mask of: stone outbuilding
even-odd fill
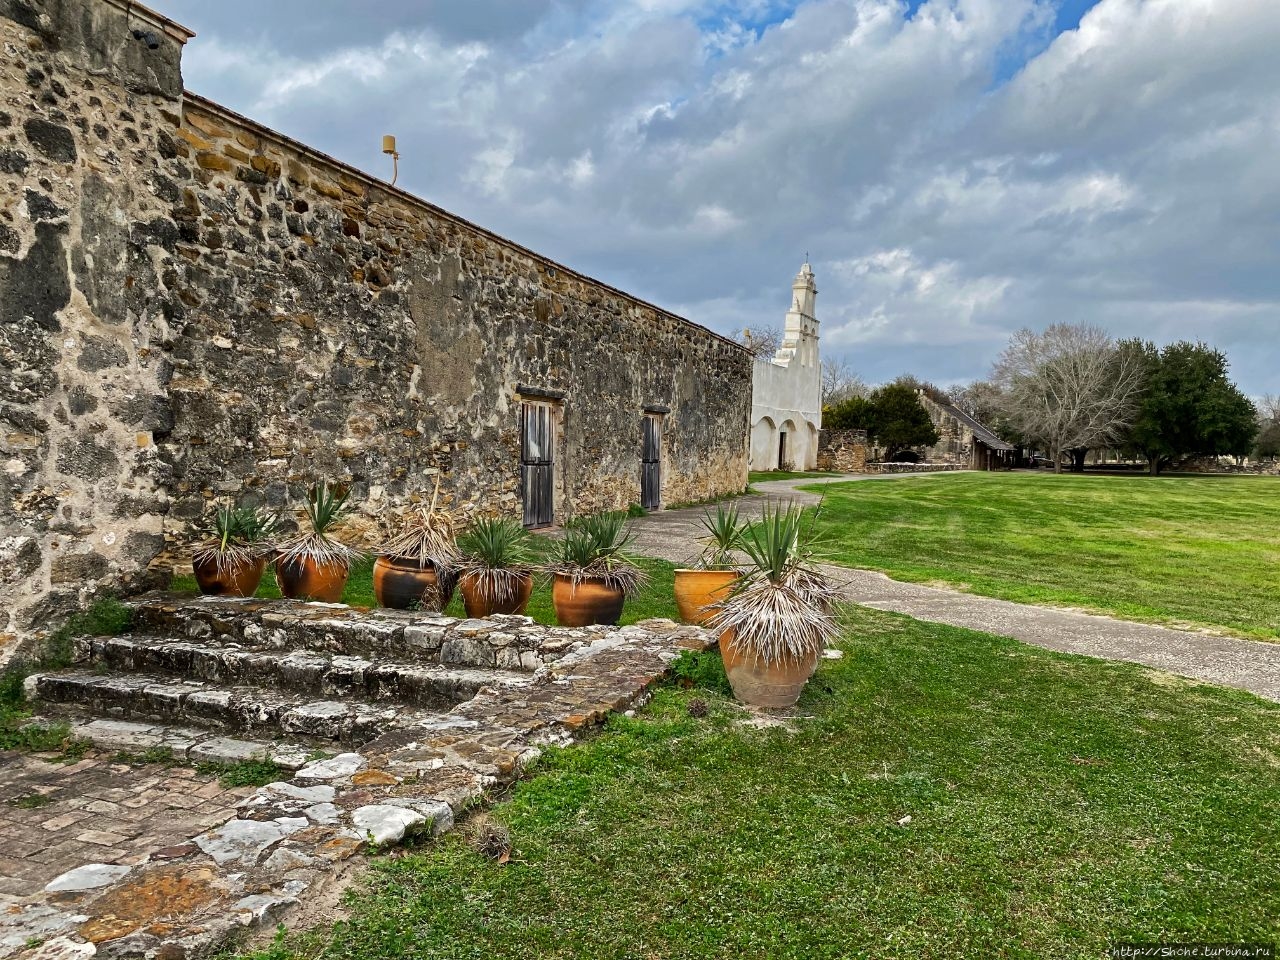
[[[545,525],[576,513],[710,498],[743,490],[747,480],[752,364],[750,353],[727,338],[567,267],[184,89],[180,58],[192,32],[131,0],[0,0],[0,444],[0,661],[19,641],[105,588],[128,590],[160,582],[189,549],[215,502],[233,498],[294,513],[310,484],[321,477],[349,488],[369,524],[430,492],[437,476],[454,506]]]
[[[793,282],[791,307],[786,316],[781,346],[772,357],[756,358],[754,365],[751,413],[750,462],[752,470],[796,469],[809,470],[816,468],[821,425],[822,385],[819,346],[819,324],[815,314],[817,288],[811,265],[805,262]]]
[[[919,393],[920,402],[929,415],[940,437],[937,443],[925,451],[925,459],[931,463],[956,465],[975,470],[1009,469],[1017,464],[1018,451],[1014,446],[1000,439],[993,431],[959,408],[944,399],[922,389]]]

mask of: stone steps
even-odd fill
[[[155,748],[168,750],[178,762],[232,764],[248,760],[269,760],[285,770],[296,771],[315,759],[318,752],[333,753],[332,749],[325,751],[304,744],[263,740],[249,740],[224,736],[217,732],[205,729],[121,720],[83,719],[70,723],[70,736],[92,742],[95,748],[138,755]]]
[[[470,699],[484,687],[514,687],[531,683],[530,673],[479,668],[391,662],[305,650],[275,650],[232,643],[219,644],[141,636],[112,637],[85,637],[76,642],[77,660],[104,670],[170,676],[184,680],[232,686],[259,686],[328,699],[354,699],[375,703],[387,701],[435,710],[447,710],[456,704]]]
[[[602,626],[572,629],[540,626],[524,616],[511,616],[458,620],[432,613],[389,610],[362,610],[338,604],[218,597],[198,597],[150,594],[131,603],[134,633],[176,638],[212,645],[241,645],[264,650],[304,649],[311,652],[408,662],[532,672],[606,636],[613,628]]]
[[[389,703],[372,704],[361,701],[317,700],[305,695],[251,686],[230,686],[141,673],[118,675],[83,668],[33,674],[26,680],[28,697],[38,702],[45,714],[63,708],[75,713],[116,720],[147,720],[246,733],[252,736],[299,738],[359,745],[390,731],[406,728],[439,729],[470,725],[467,721],[426,710]]]

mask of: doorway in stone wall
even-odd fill
[[[550,526],[554,521],[554,468],[555,428],[554,407],[551,403],[525,402],[521,405],[521,486],[523,506],[523,522],[526,527],[534,528]]]
[[[660,415],[651,413],[644,416],[642,422],[641,489],[641,506],[645,509],[658,509],[661,501],[661,437],[662,423]]]
[[[788,462],[787,444],[788,436],[787,432],[784,431],[779,433],[779,448],[777,469],[781,470],[785,470]]]

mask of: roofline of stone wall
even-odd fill
[[[309,158],[332,166],[341,172],[414,206],[425,209],[434,215],[481,235],[558,272],[609,292],[639,307],[650,310],[707,334],[746,353],[746,347],[734,340],[711,329],[562,264],[376,177],[220,104],[187,90],[183,97],[199,108],[249,128],[254,132],[299,152]]]
[[[196,35],[194,31],[146,6],[133,0],[103,0],[101,1],[120,10],[128,16],[132,16],[144,21],[150,26],[160,29],[172,38],[183,44]]]

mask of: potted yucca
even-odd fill
[[[438,507],[439,483],[438,478],[429,506],[411,509],[400,516],[396,532],[379,547],[373,571],[374,590],[378,605],[399,609],[443,610],[449,603],[455,587],[459,557],[455,536],[455,521],[451,512]]]
[[[217,508],[213,516],[211,535],[195,548],[192,559],[193,571],[202,594],[248,597],[255,594],[262,578],[271,548],[269,542],[277,523],[277,516],[261,509],[234,505],[225,505]]]
[[[636,564],[628,549],[633,538],[625,511],[612,511],[578,518],[566,523],[563,537],[553,545],[551,560],[547,568],[553,577],[552,596],[557,622],[563,626],[584,626],[594,624],[617,624],[626,598],[637,591],[647,582],[647,575]]]
[[[752,705],[773,708],[792,707],[815,669],[825,645],[835,632],[835,623],[829,612],[833,585],[817,568],[806,545],[802,510],[793,504],[766,506],[760,519],[745,524],[738,547],[750,560],[743,577],[729,596],[716,604],[708,625],[720,634],[719,645],[728,679],[738,699]]]
[[[313,600],[336,603],[341,601],[352,562],[360,556],[360,552],[334,538],[333,532],[346,510],[349,490],[339,493],[324,480],[310,489],[304,511],[303,528],[299,533],[280,544],[276,555],[275,575],[282,595],[291,599]]]
[[[711,605],[728,596],[734,584],[740,576],[734,551],[739,547],[742,530],[737,504],[717,504],[715,514],[706,509],[700,521],[706,534],[699,539],[704,548],[692,568],[677,568],[674,573],[674,595],[681,616],[687,623],[702,624],[711,616]]]
[[[482,618],[494,614],[523,614],[529,601],[533,586],[533,571],[537,561],[534,539],[518,520],[507,518],[477,518],[459,539],[458,544],[462,556],[458,583],[468,617]]]

